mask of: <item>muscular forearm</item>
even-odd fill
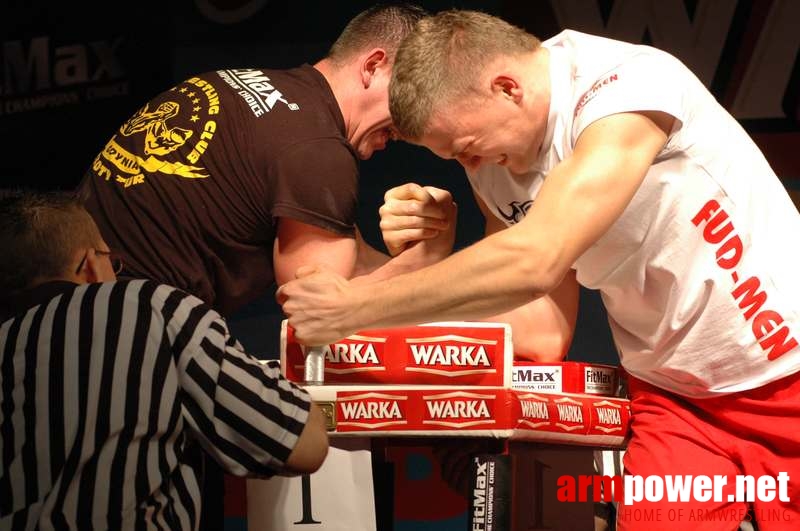
[[[489,317],[487,321],[508,323],[511,327],[514,353],[515,359],[522,359],[540,362],[552,362],[561,361],[566,355],[569,349],[574,329],[574,318],[571,322],[568,316],[557,314],[543,317],[535,307],[542,303],[546,303],[547,295],[532,302],[507,312]]]
[[[522,305],[547,292],[557,285],[563,273],[556,276],[546,268],[546,261],[540,261],[523,239],[522,231],[508,230],[492,236],[430,267],[411,273],[394,277],[376,285],[356,285],[351,287],[349,307],[351,311],[344,315],[341,329],[353,331],[364,327],[397,326],[428,321],[478,319],[501,313]]]
[[[365,249],[359,248],[359,259],[351,282],[355,284],[362,284],[375,282],[415,271],[439,261],[440,257],[426,249],[425,242],[419,242],[392,258],[364,244]]]
[[[515,358],[528,359],[533,361],[546,362],[559,361],[565,357],[570,347],[576,323],[579,299],[579,288],[574,270],[570,270],[564,277],[559,286],[546,295],[513,310],[489,318],[488,320],[506,322],[511,324]]]

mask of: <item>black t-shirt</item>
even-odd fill
[[[226,315],[263,294],[274,281],[272,254],[278,217],[292,218],[347,237],[353,237],[358,183],[358,159],[347,140],[343,117],[333,94],[324,77],[309,64],[290,70],[239,69],[210,72],[188,79],[154,98],[122,125],[95,160],[79,187],[110,248],[123,253],[129,272],[184,289],[209,303]]]

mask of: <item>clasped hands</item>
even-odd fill
[[[426,265],[442,259],[451,253],[454,241],[457,212],[457,206],[448,190],[408,183],[388,190],[384,196],[384,204],[379,208],[381,234],[390,255],[394,257],[406,252],[420,253]],[[295,274],[295,279],[281,286],[277,291],[276,298],[294,331],[297,340],[307,345],[322,345],[331,343],[358,331],[362,327],[351,319],[355,312],[363,302],[357,290],[344,278],[323,265],[310,265],[299,268]],[[371,289],[371,296],[380,296]]]

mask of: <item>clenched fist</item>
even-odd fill
[[[449,191],[429,186],[423,186],[413,183],[408,183],[388,190],[384,196],[384,203],[379,210],[382,236],[390,255],[395,256],[412,246],[419,244],[425,245],[424,252],[429,254],[434,262],[449,255],[454,243],[457,212],[457,206]]]
[[[295,330],[295,335],[299,342],[310,346],[330,344],[355,332],[344,328],[345,317],[356,307],[351,295],[349,283],[345,278],[322,266],[311,267],[305,266],[297,270],[296,279],[286,283],[279,288],[276,294],[276,298],[287,318],[289,323]]]

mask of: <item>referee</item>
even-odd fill
[[[250,357],[229,333],[225,320],[198,299],[172,287],[145,280],[115,280],[119,265],[88,213],[71,197],[61,194],[32,194],[19,192],[0,199],[0,301],[3,314],[0,324],[0,529],[197,529],[201,510],[202,452],[208,452],[229,474],[266,478],[277,473],[309,473],[315,471],[326,457],[328,442],[322,415],[304,391],[281,377],[278,367]]]

